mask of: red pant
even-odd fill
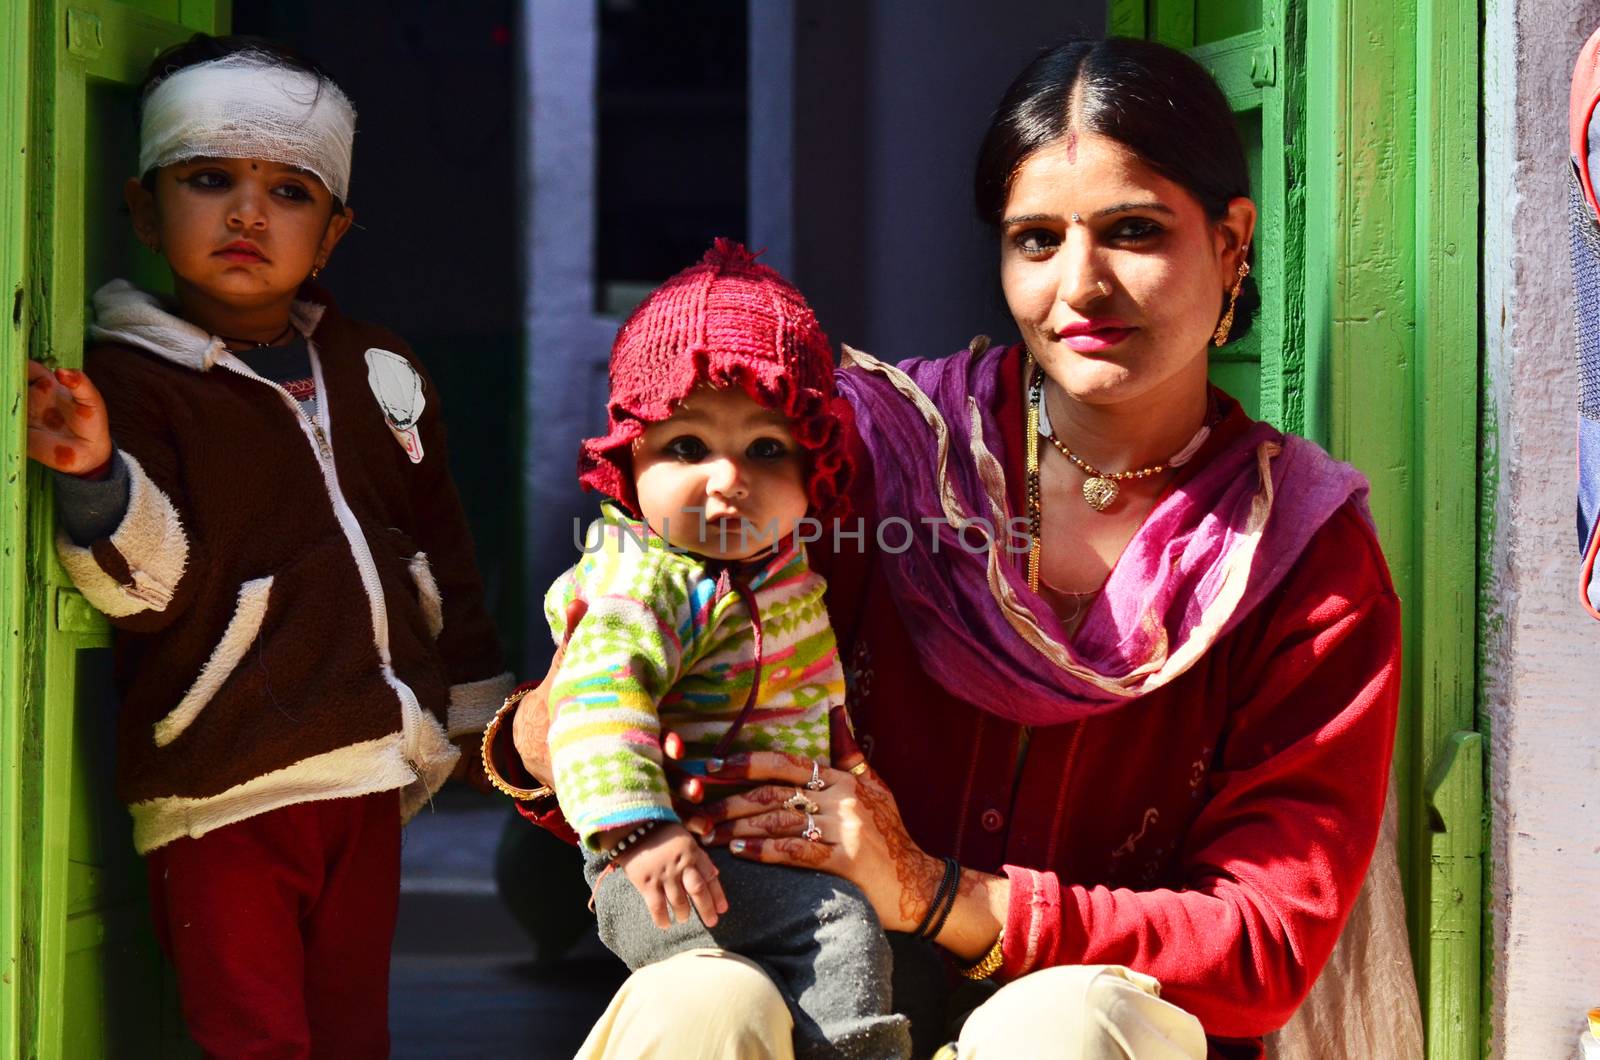
[[[184,1016],[190,1034],[210,1058],[380,1058],[388,1056],[388,973],[398,902],[400,827],[396,791],[284,807],[212,831],[199,838],[180,838],[148,854],[152,910],[159,943],[176,967]]]

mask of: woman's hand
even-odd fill
[[[912,931],[926,914],[943,871],[942,863],[923,852],[910,838],[894,799],[879,776],[869,768],[858,775],[836,768],[820,768],[818,775],[826,787],[810,791],[803,786],[813,777],[812,761],[775,751],[732,755],[709,771],[719,780],[774,782],[702,807],[685,824],[709,845],[727,845],[732,853],[751,860],[816,869],[837,875],[859,886],[873,906],[886,930]],[[807,814],[788,805],[798,793],[819,807],[810,815],[822,833],[819,841],[803,838]]]
[[[695,815],[698,805],[706,798],[708,786],[730,787],[747,785],[747,779],[719,775],[702,775],[685,771],[675,765],[685,757],[686,750],[682,738],[675,732],[668,730],[663,735],[664,767],[680,814],[686,817]],[[850,770],[866,760],[856,741],[847,708],[841,704],[833,706],[829,713],[832,766],[839,770]]]
[[[100,394],[93,384],[82,372],[63,368],[52,371],[35,360],[28,361],[28,392],[27,425],[28,455],[41,464],[67,474],[84,474],[105,467],[113,452],[107,412]]]
[[[616,863],[643,898],[656,926],[663,931],[689,920],[691,903],[706,927],[715,927],[720,914],[727,912],[729,907],[714,864],[706,852],[680,823],[667,823],[656,827],[634,847],[618,856]],[[632,830],[625,827],[611,830],[605,838],[613,843]]]
[[[548,700],[573,630],[586,613],[588,603],[578,598],[568,605],[566,612],[566,633],[556,651],[545,676],[537,687],[523,694],[513,714],[512,721],[513,742],[526,770],[542,785],[553,786],[553,774],[548,743],[548,732],[553,720]]]

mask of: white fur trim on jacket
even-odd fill
[[[515,686],[515,677],[508,672],[490,678],[451,686],[447,717],[447,731],[451,740],[463,735],[480,734]]]
[[[437,639],[444,627],[441,594],[426,553],[418,551],[407,562],[409,572],[418,592],[420,606],[431,638]]]
[[[73,582],[91,604],[111,618],[125,617],[147,611],[164,611],[171,601],[188,562],[189,544],[182,522],[169,497],[153,483],[136,458],[124,450],[121,455],[129,471],[129,495],[126,515],[108,540],[126,562],[133,584],[123,585],[104,570],[89,548],[76,545],[62,530],[57,533],[57,549],[61,560]]]
[[[273,576],[244,582],[240,588],[235,609],[220,640],[203,666],[196,680],[174,709],[153,726],[153,738],[157,747],[165,747],[183,733],[201,712],[232,673],[256,638],[267,612]]]
[[[223,340],[174,315],[158,296],[142,289],[125,279],[115,279],[101,286],[93,295],[94,321],[88,331],[92,339],[130,345],[155,354],[175,364],[197,371],[208,371],[228,348]],[[301,334],[310,337],[321,319],[326,307],[311,301],[296,301],[291,306],[290,321]]]
[[[136,849],[141,855],[183,836],[197,837],[226,825],[289,805],[363,795],[400,788],[401,823],[410,819],[448,778],[460,753],[447,741],[437,721],[425,713],[416,763],[407,760],[403,732],[316,755],[208,798],[164,797],[131,804]]]

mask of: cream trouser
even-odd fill
[[[1119,966],[1058,966],[1033,973],[1004,986],[970,1015],[959,1037],[959,1060],[995,1060],[1025,1056],[1039,1060],[1204,1060],[1208,1046],[1197,1018],[1159,997],[1155,979]],[[680,954],[635,972],[622,986],[576,1056],[581,1060],[793,1060],[790,1014],[780,994],[760,968],[748,960],[720,950],[702,949]]]

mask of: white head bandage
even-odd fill
[[[288,66],[260,52],[241,52],[181,69],[157,84],[143,103],[139,168],[141,176],[158,167],[199,157],[263,159],[301,168],[317,176],[341,202],[348,196],[356,112],[345,94],[330,80]]]

